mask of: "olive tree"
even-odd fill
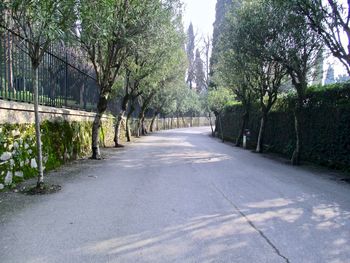
[[[314,31],[321,36],[323,42],[331,52],[345,67],[350,76],[350,5],[349,1],[346,2],[338,0],[329,0],[325,1],[321,0],[295,0],[292,1],[295,5],[297,11],[306,16],[309,24]]]
[[[260,1],[248,2],[244,3],[234,16],[228,17],[227,22],[229,31],[226,35],[230,36],[222,39],[228,41],[227,46],[232,49],[233,55],[238,57],[237,59],[244,63],[243,67],[251,76],[253,83],[250,87],[255,94],[259,104],[261,113],[261,119],[256,152],[263,153],[263,147],[264,133],[269,112],[276,101],[279,93],[282,80],[286,74],[286,68],[278,61],[274,59],[273,55],[275,51],[274,38],[274,32],[270,25],[270,19],[266,14],[266,9],[271,8]]]
[[[65,38],[65,34],[71,27],[75,20],[74,7],[74,0],[35,0],[31,1],[21,0],[13,0],[8,3],[7,8],[11,14],[13,29],[16,33],[24,38],[21,48],[27,53],[31,61],[32,73],[32,79],[34,95],[34,102],[35,124],[36,137],[37,155],[38,175],[37,188],[44,188],[44,180],[42,156],[42,147],[40,127],[39,104],[39,75],[38,69],[43,59],[45,53],[49,48],[52,43],[59,39]]]
[[[109,98],[116,80],[126,58],[130,55],[128,47],[134,43],[135,39],[149,31],[149,27],[154,24],[149,22],[156,16],[161,8],[161,1],[147,0],[124,0],[102,1],[80,0],[78,11],[80,21],[79,30],[77,37],[82,47],[86,52],[93,65],[99,87],[99,97],[97,107],[97,111],[92,129],[92,158],[97,160],[100,156],[99,145],[99,133],[101,122],[101,118],[106,110]]]
[[[294,116],[295,116],[295,124],[296,144],[291,161],[293,165],[299,165],[301,159],[303,136],[302,130],[304,110],[303,112],[305,95],[308,85],[308,75],[316,63],[322,44],[320,37],[310,26],[306,17],[298,12],[295,8],[293,1],[287,2],[280,0],[265,0],[266,4],[265,14],[268,19],[271,30],[271,36],[273,39],[273,56],[275,60],[283,65],[287,72],[291,80],[297,94]]]
[[[148,26],[150,30],[142,32],[144,33],[138,36],[135,40],[128,48],[130,55],[123,65],[127,73],[126,86],[122,100],[123,101],[121,109],[115,129],[115,137],[114,139],[116,147],[120,146],[120,131],[121,123],[127,110],[129,102],[131,101],[128,117],[130,117],[131,113],[135,110],[134,103],[136,103],[140,96],[143,95],[143,99],[148,105],[151,98],[145,99],[147,91],[154,90],[154,84],[159,77],[161,70],[165,67],[164,65],[169,59],[175,48],[180,45],[181,38],[183,37],[179,35],[176,27],[179,20],[179,16],[176,11],[177,9],[176,1],[164,1],[158,11],[149,22]],[[141,109],[140,116],[147,109],[145,104]],[[129,118],[126,119],[127,127]]]

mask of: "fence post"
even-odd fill
[[[68,58],[67,51],[65,48],[65,107],[67,107],[68,89]]]

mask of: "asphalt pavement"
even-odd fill
[[[250,152],[219,141],[209,136],[210,129],[206,127],[165,131],[146,136],[123,148],[105,150],[105,159],[101,161],[86,160],[76,162],[50,174],[47,181],[62,184],[62,190],[55,194],[40,196],[27,196],[20,193],[1,193],[0,198],[0,263],[19,263],[140,262],[240,262],[245,263],[272,262],[330,262],[335,263],[350,262],[350,185],[336,178],[331,171],[291,166],[285,162]]]

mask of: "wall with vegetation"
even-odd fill
[[[33,124],[0,124],[0,189],[7,185],[12,185],[21,181],[37,175],[35,129]],[[83,122],[53,121],[44,121],[41,125],[43,149],[43,158],[45,171],[49,171],[58,167],[64,163],[78,158],[90,155],[92,122],[82,121]],[[104,145],[111,145],[113,136],[113,119],[108,120],[104,120],[100,135],[101,141]]]
[[[303,160],[309,161],[334,168],[350,170],[350,83],[345,83],[326,86],[313,86],[308,91],[304,102],[303,133],[302,144],[303,142]],[[264,142],[268,151],[282,154],[291,158],[295,144],[294,119],[294,115],[295,95],[287,95],[278,100],[268,118]],[[222,121],[223,133],[227,140],[235,140],[238,135],[241,123],[242,109],[240,105],[233,105],[226,108],[221,117]],[[260,115],[257,106],[254,106],[250,115],[248,127],[251,132],[251,147],[256,144],[259,129]],[[220,132],[220,125],[218,128]]]
[[[6,186],[10,187],[23,180],[37,176],[36,148],[33,110],[33,105],[24,103],[4,101],[0,101],[0,107],[1,111],[0,118],[0,191]],[[88,156],[91,154],[91,132],[94,113],[47,107],[41,105],[40,112],[42,121],[41,125],[43,149],[43,159],[46,172],[56,168],[69,161]],[[184,127],[209,125],[209,121],[207,118],[199,117],[195,118],[165,118],[157,119],[154,125],[154,130],[160,130]],[[115,119],[111,116],[107,116],[102,119],[102,125],[100,135],[101,147],[114,146],[114,125]],[[122,123],[121,141],[126,142],[126,131],[125,122]],[[134,118],[131,122],[131,128],[134,135],[138,120]],[[151,120],[147,118],[146,123],[147,129],[149,127]]]
[[[33,106],[30,104],[0,100],[0,190],[4,188],[6,185],[11,186],[23,180],[37,175],[36,149]],[[45,172],[54,169],[66,162],[90,155],[92,122],[94,118],[94,113],[40,106],[40,114],[42,121],[41,125],[44,162]],[[103,146],[109,146],[113,145],[114,131],[114,118],[106,116],[102,121],[102,127],[100,135],[100,141]]]

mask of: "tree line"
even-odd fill
[[[296,165],[300,163],[303,146],[303,136],[302,129],[305,117],[306,93],[311,83],[317,75],[322,80],[322,72],[318,72],[325,53],[330,53],[342,63],[350,75],[350,30],[349,26],[350,16],[350,4],[335,0],[293,0],[289,1],[277,0],[236,0],[232,1],[218,0],[216,7],[217,17],[214,25],[213,46],[213,53],[211,59],[211,86],[208,95],[208,104],[220,120],[220,114],[227,103],[240,103],[243,109],[240,133],[236,140],[236,146],[242,145],[242,138],[248,123],[252,105],[258,105],[260,113],[260,128],[255,152],[261,153],[264,149],[264,134],[269,115],[278,98],[288,91],[296,95],[296,100],[294,108],[294,125],[296,140],[291,162]]]
[[[85,57],[83,62],[93,68],[98,88],[97,108],[92,130],[92,159],[100,159],[99,138],[102,117],[105,113],[112,98],[118,97],[121,102],[120,109],[116,117],[114,142],[116,147],[121,146],[120,142],[121,124],[125,119],[127,130],[127,138],[131,139],[129,122],[132,115],[138,112],[138,118],[137,131],[140,136],[144,131],[144,122],[146,113],[153,112],[153,121],[159,114],[183,116],[188,113],[201,112],[201,104],[197,93],[186,86],[186,77],[187,60],[185,48],[186,37],[182,24],[182,3],[178,0],[105,0],[101,1],[81,0],[37,0],[33,1],[21,0],[5,0],[0,3],[0,24],[2,28],[22,37],[26,44],[21,46],[29,57],[31,62],[34,103],[36,138],[38,161],[38,177],[37,188],[44,187],[44,179],[42,157],[42,149],[38,101],[39,93],[39,81],[38,69],[43,60],[44,55],[53,44],[60,42],[64,42],[66,46]]]

